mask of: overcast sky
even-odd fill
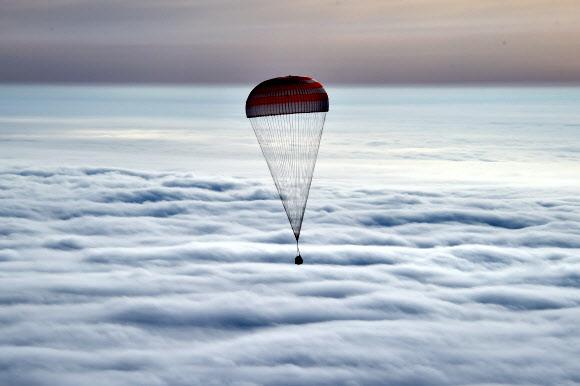
[[[0,80],[4,81],[213,82],[239,82],[252,84],[267,77],[289,74],[311,75],[324,82],[365,83],[437,82],[580,81],[580,3],[576,0],[472,0],[393,0],[389,1],[349,0],[240,1],[132,0],[18,0],[0,0]]]

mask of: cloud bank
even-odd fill
[[[406,188],[393,189],[354,186],[315,180],[302,232],[304,266],[293,265],[294,239],[273,186],[258,179],[205,177],[183,172],[144,172],[130,169],[87,167],[3,167],[0,171],[0,383],[16,385],[70,385],[102,383],[112,385],[267,384],[492,384],[496,383],[561,384],[580,382],[580,326],[580,201],[575,190],[501,186]]]

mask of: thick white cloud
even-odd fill
[[[573,191],[561,188],[550,193],[538,188],[454,189],[453,193],[444,188],[402,189],[348,187],[318,180],[312,196],[303,233],[305,265],[293,265],[293,237],[271,183],[253,179],[201,177],[183,172],[140,172],[115,168],[7,168],[1,170],[0,281],[0,384],[146,384],[440,384],[493,383],[555,384],[579,382],[580,328],[580,207]]]
[[[301,237],[304,266],[294,266],[295,240],[242,106],[250,88],[0,86],[0,384],[21,385],[361,384],[564,384],[580,382],[580,252],[578,92],[575,88],[328,88],[332,100]]]

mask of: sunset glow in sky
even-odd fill
[[[428,0],[360,1],[338,0],[277,2],[267,1],[194,1],[170,0],[161,2],[128,0],[94,2],[83,0],[11,1],[1,0],[0,8],[0,54],[4,60],[0,72],[0,81],[163,82],[233,82],[252,83],[270,75],[307,73],[326,82],[342,83],[545,82],[580,81],[580,2],[573,0],[532,0],[488,1]]]

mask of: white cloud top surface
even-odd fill
[[[50,112],[3,111],[0,176],[0,384],[35,385],[348,384],[571,384],[580,381],[580,200],[577,180],[568,178],[578,171],[577,109],[574,101],[548,109],[530,97],[527,105],[467,103],[461,110],[438,108],[409,101],[429,91],[411,93],[407,104],[353,107],[359,114],[350,119],[340,102],[357,91],[337,94],[335,116],[329,120],[302,231],[304,265],[295,266],[293,236],[250,127],[235,116],[175,120],[136,115],[91,118],[79,101],[83,117],[65,116]],[[84,88],[98,110],[107,105]],[[365,107],[375,112],[362,119],[360,113]],[[511,124],[507,136],[501,122]],[[529,119],[538,125],[518,125]]]

